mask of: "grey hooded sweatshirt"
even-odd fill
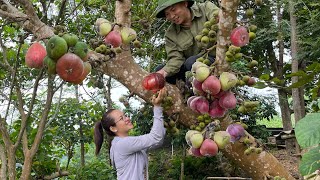
[[[149,134],[139,136],[117,137],[112,140],[110,152],[110,157],[112,164],[116,169],[117,173],[117,180],[144,180],[145,178],[144,174],[146,170],[148,180],[148,161],[147,150],[152,149],[161,145],[165,136],[165,130],[163,122],[163,111],[162,107],[158,106],[154,106],[153,110],[154,114],[153,119],[153,125]]]

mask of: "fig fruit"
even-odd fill
[[[46,57],[47,53],[45,48],[41,43],[37,42],[36,42],[32,44],[28,49],[25,56],[25,61],[26,65],[30,68],[39,68],[43,67],[44,58]]]
[[[248,33],[246,28],[244,26],[240,26],[232,30],[230,37],[231,42],[234,46],[241,47],[242,47],[248,44],[249,42],[249,33]]]

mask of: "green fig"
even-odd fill
[[[225,131],[218,131],[214,133],[214,139],[213,139],[216,143],[217,144],[219,149],[224,149],[226,145],[228,145],[230,142],[231,137],[229,133]]]
[[[88,47],[86,43],[81,41],[79,41],[75,44],[74,49],[74,54],[78,55],[81,59],[85,58],[88,52]]]
[[[68,49],[68,46],[66,41],[61,37],[57,35],[53,35],[48,41],[46,45],[46,47],[47,55],[52,59],[56,61],[63,55],[67,53]]]
[[[106,36],[110,31],[111,33],[112,28],[112,24],[109,22],[104,22],[100,24],[98,31],[100,36]]]
[[[232,73],[228,72],[223,72],[220,76],[219,80],[220,80],[221,85],[221,89],[224,91],[226,91],[233,87],[237,84],[238,80],[236,76]]]
[[[132,41],[136,39],[137,36],[136,31],[131,28],[127,27],[123,27],[120,32],[122,40],[122,41],[124,44],[128,44]]]
[[[62,37],[67,43],[68,47],[72,47],[76,45],[75,44],[78,42],[78,38],[75,34],[69,33],[67,33],[62,36]]]

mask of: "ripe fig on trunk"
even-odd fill
[[[83,64],[84,68],[83,73],[74,81],[71,82],[74,84],[79,84],[83,82],[83,81],[91,71],[92,68],[90,63],[88,62],[84,62]]]
[[[190,96],[187,101],[187,106],[190,107],[190,104],[193,99],[199,96]]]
[[[195,148],[191,147],[190,152],[191,150],[192,155],[196,157],[202,157],[203,156],[200,152],[200,148]]]
[[[202,114],[207,113],[208,113],[209,109],[209,104],[208,100],[204,97],[203,96],[199,96],[195,98],[190,102],[190,108],[194,111]]]
[[[228,109],[222,108],[219,104],[219,100],[217,99],[213,101],[210,105],[209,110],[209,114],[212,118],[216,118],[223,117],[225,114],[227,110]]]
[[[218,147],[216,143],[211,139],[205,139],[202,144],[200,148],[200,153],[204,156],[209,156],[207,157],[215,156],[218,152]]]
[[[248,87],[249,86],[251,86],[255,85],[256,82],[254,78],[252,77],[250,77],[247,82]]]
[[[115,48],[120,46],[122,42],[121,36],[119,32],[115,30],[111,30],[113,31],[109,32],[107,36],[105,37],[104,42],[109,45],[110,45]]]
[[[231,124],[227,127],[226,132],[228,132],[229,133],[231,137],[230,141],[233,142],[234,142],[238,140],[242,137],[245,136],[245,129],[240,124],[234,123],[235,124]]]
[[[249,42],[249,34],[246,28],[247,27],[241,26],[238,27],[232,30],[230,37],[231,42],[234,46],[241,47],[242,47],[248,44]]]
[[[66,53],[66,54],[59,58],[56,65],[56,71],[59,76],[64,80],[68,82],[72,82],[76,80],[82,74],[84,70],[84,67],[83,62],[80,57],[72,53]]]
[[[221,88],[220,80],[216,77],[212,75],[210,75],[210,76],[206,78],[204,82],[202,83],[202,87],[203,91],[204,91],[209,94],[211,95],[215,95],[219,93]]]
[[[165,86],[165,79],[163,75],[159,73],[151,73],[145,77],[144,78],[142,84],[144,88],[144,89],[154,91],[152,92],[156,92],[161,89]]]
[[[219,100],[219,105],[224,108],[229,109],[234,109],[236,107],[237,101],[237,100],[233,93],[229,91],[228,91],[222,95]]]
[[[30,68],[39,68],[43,67],[43,63],[44,59],[45,58],[47,54],[46,50],[44,46],[38,42],[36,42],[32,44],[27,51],[25,57],[25,61],[26,65]]]
[[[194,89],[198,90],[196,91],[198,95],[199,94],[204,94],[204,92],[202,88],[202,82],[198,81],[197,79],[193,78],[192,83],[193,90]]]

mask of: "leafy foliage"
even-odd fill
[[[295,130],[296,137],[298,142],[301,147],[307,150],[307,152],[303,154],[301,164],[300,162],[299,169],[302,175],[307,175],[312,173],[318,169],[320,168],[320,162],[319,164],[320,156],[320,131],[319,133],[320,125],[320,113],[311,113],[313,114],[309,114],[301,120],[300,119],[296,125]]]

